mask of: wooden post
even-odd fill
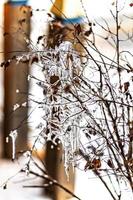
[[[48,172],[48,174],[58,181],[61,184],[67,188],[71,191],[74,192],[74,180],[75,176],[74,171],[71,166],[69,170],[69,181],[64,168],[64,162],[62,158],[63,150],[63,148],[61,144],[55,145],[50,141],[48,141],[46,147],[46,153],[45,158],[46,168]],[[64,33],[63,29],[53,24],[53,25],[49,27],[48,47],[50,48],[54,48],[58,44],[60,36],[63,37],[66,35],[66,30]],[[46,189],[46,194],[52,198],[54,200],[63,200],[71,198],[71,196],[66,192],[59,188],[59,187],[52,185]],[[54,89],[53,95],[55,94],[56,96],[56,91],[60,85],[58,84],[56,85],[59,79],[59,77],[54,75],[50,77],[50,83],[54,85],[55,87],[55,91]],[[53,114],[53,120],[55,115],[54,111],[54,109],[56,113],[56,108],[55,110],[53,106],[52,116]],[[54,128],[52,125],[51,126],[51,128]],[[69,35],[68,32],[67,35]]]
[[[84,55],[84,49],[83,47],[74,36],[77,30],[75,29],[78,24],[80,24],[81,32],[85,29],[85,26],[83,22],[84,14],[84,12],[80,0],[76,0],[76,5],[74,1],[66,0],[55,0],[55,1],[52,7],[51,11],[55,16],[55,21],[53,22],[52,29],[49,30],[48,45],[49,47],[54,48],[57,44],[57,47],[60,43],[62,37],[62,41],[70,41],[73,45],[74,49],[78,52],[81,57],[81,62],[83,61],[82,58],[83,53]],[[64,186],[73,192],[74,192],[74,184],[75,174],[72,168],[73,167],[70,167],[69,174],[69,182],[67,179],[66,174],[64,168],[64,164],[62,158],[62,154],[63,150],[61,145],[53,145],[52,142],[47,142],[46,153],[46,167],[48,171],[48,172],[52,177],[56,179]],[[52,186],[46,190],[49,195],[50,196],[51,196],[53,200],[63,200],[71,198],[72,197],[62,190],[54,186]],[[82,44],[83,40],[82,34],[79,33],[77,36],[81,42]],[[52,83],[54,83],[54,77],[51,77]],[[57,80],[56,78],[55,82],[55,84]],[[53,147],[51,150],[51,146]],[[71,4],[74,3],[74,5]],[[77,6],[76,8],[74,7]]]
[[[28,111],[27,106],[25,107],[23,103],[27,102],[28,92],[28,82],[27,78],[28,70],[28,64],[22,63],[17,63],[15,59],[13,59],[10,64],[10,65],[5,68],[4,77],[4,128],[3,133],[4,131],[3,148],[3,156],[6,158],[11,158],[12,150],[12,144],[11,139],[9,136],[10,132],[17,129],[18,133],[18,136],[16,140],[16,152],[26,149],[27,145],[27,135],[28,129],[26,119],[27,121],[27,115]],[[4,6],[4,56],[5,62],[11,59],[16,56],[21,55],[28,50],[27,45],[25,39],[29,34],[30,27],[29,22],[30,17],[29,12],[30,8],[28,6],[16,5],[14,2],[13,4],[9,1],[11,3],[6,3]],[[13,110],[15,104],[17,104],[21,107]],[[10,140],[7,144],[7,137]],[[8,66],[8,61],[7,64]],[[21,93],[16,93],[19,92]]]
[[[63,150],[61,145],[54,145],[51,141],[47,142],[46,155],[45,159],[46,167],[47,170],[49,175],[50,175],[55,179],[62,185],[68,189],[72,192],[74,192],[74,172],[72,168],[73,167],[70,167],[69,172],[69,181],[64,168],[64,161],[62,160],[62,156]],[[72,198],[72,196],[63,190],[56,186],[52,185],[45,190],[46,195],[50,196],[52,200],[65,200],[71,198]],[[54,148],[51,148],[52,147]]]

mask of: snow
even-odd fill
[[[19,166],[18,162],[12,162],[9,160],[0,160],[0,199],[3,200],[31,200],[29,199],[36,200],[44,200],[44,196],[42,194],[42,189],[24,188],[21,186],[26,185],[28,184],[27,180],[25,183],[24,176],[22,175],[17,174],[18,171],[19,173],[20,168],[20,164]],[[37,178],[36,180],[32,180],[32,184],[33,182],[40,183]],[[7,182],[6,189],[3,189],[3,187]],[[50,199],[45,197],[45,200],[50,200]],[[10,179],[10,177],[15,177],[12,179]]]

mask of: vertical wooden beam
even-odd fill
[[[81,33],[82,33],[83,29],[85,32],[84,18],[84,14],[85,14],[80,0],[76,0],[76,2],[69,0],[55,0],[53,5],[51,11],[55,16],[55,21],[53,24],[52,29],[49,30],[48,45],[49,47],[53,48],[57,45],[58,46],[59,45],[61,41],[60,42],[61,37],[63,41],[69,41],[73,44],[73,48],[77,51],[81,58],[81,62],[83,62],[83,59],[84,49],[82,45],[84,42],[84,40]],[[49,173],[53,178],[57,179],[60,183],[73,192],[74,190],[74,184],[75,174],[71,166],[69,173],[70,180],[68,182],[66,175],[62,158],[62,154],[63,150],[61,146],[60,145],[56,146],[54,145],[50,142],[47,143],[46,154],[46,166]],[[64,200],[72,197],[60,189],[53,186],[49,189],[49,195],[51,194],[52,199],[57,200]],[[75,29],[78,25],[80,26],[76,29],[80,29],[81,32],[77,33],[77,30]],[[80,70],[76,73],[80,74]],[[51,145],[55,147],[51,149]],[[77,34],[77,38],[76,39],[75,34]],[[79,38],[80,42],[78,40]]]
[[[3,83],[3,68],[0,68],[0,158],[2,155],[2,133],[3,117],[3,90],[4,92]],[[0,2],[0,26],[3,26],[3,6]],[[0,30],[0,51],[3,51],[3,30]],[[3,55],[4,54],[0,53],[0,64],[3,60]]]
[[[3,142],[3,156],[6,158],[11,158],[12,148],[11,140],[9,139],[9,143],[6,143],[6,138],[9,137],[10,131],[17,129],[18,135],[16,142],[16,152],[26,149],[27,145],[27,135],[28,129],[26,121],[28,112],[27,107],[23,107],[22,104],[27,101],[28,93],[28,83],[27,79],[28,69],[28,65],[24,63],[17,63],[13,60],[10,64],[5,70],[4,75],[4,128],[3,133],[4,131]],[[24,38],[29,35],[30,27],[29,18],[30,20],[29,10],[31,9],[27,6],[15,5],[16,4],[6,3],[4,6],[4,44],[4,57],[5,61],[9,60],[16,56],[22,55],[24,52],[28,51],[27,45]],[[13,111],[14,104],[18,104],[21,106],[17,110]],[[21,93],[15,93],[18,89]]]
[[[50,141],[48,141],[46,147],[46,153],[45,158],[46,168],[48,172],[48,174],[58,181],[61,184],[65,187],[69,189],[70,191],[74,192],[74,182],[75,174],[73,169],[72,166],[70,167],[69,172],[69,181],[64,168],[64,162],[62,158],[63,150],[63,148],[61,144],[55,145]],[[66,35],[66,31],[64,32],[61,28],[57,26],[50,26],[49,29],[48,46],[49,48],[53,48],[57,45],[58,45],[59,40],[58,40],[61,35],[63,36],[62,34]],[[52,185],[45,190],[47,195],[51,197],[54,200],[65,200],[71,198],[72,196],[63,190],[56,186]],[[50,79],[51,84],[56,84],[57,80],[60,77],[56,76],[51,76]],[[54,110],[52,113],[54,117]],[[58,89],[58,85],[54,87],[57,87]],[[56,88],[55,90],[55,95],[56,93]]]

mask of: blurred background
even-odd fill
[[[22,65],[23,70],[20,70],[20,66],[16,66],[12,62],[12,71],[4,69],[3,67],[0,67],[0,186],[2,186],[0,189],[0,198],[3,200],[13,199],[26,200],[38,200],[45,199],[47,200],[51,198],[45,196],[41,189],[22,188],[23,182],[21,181],[23,177],[18,176],[12,181],[8,183],[7,189],[3,190],[3,183],[6,183],[7,180],[18,172],[20,168],[20,161],[14,162],[11,161],[11,144],[6,142],[5,142],[8,136],[9,130],[13,130],[16,125],[21,123],[23,117],[27,111],[27,109],[24,105],[21,109],[21,112],[15,113],[17,117],[18,121],[16,122],[13,116],[12,110],[14,102],[16,103],[15,105],[17,106],[18,101],[22,104],[26,102],[27,95],[25,95],[18,99],[17,94],[18,90],[24,93],[28,94],[27,87],[29,87],[29,93],[33,92],[40,97],[38,89],[32,85],[28,86],[25,77],[29,70],[24,62]],[[25,2],[20,1],[20,3],[16,4],[17,1],[13,1],[13,4],[9,4],[12,2],[1,0],[0,3],[0,63],[4,62],[5,58],[8,59],[12,56],[16,55],[16,50],[16,49],[21,51],[17,53],[19,56],[22,52],[22,51],[26,51],[27,47],[23,42],[20,33],[22,29],[17,31],[17,33],[13,30],[17,28],[16,19],[24,19],[21,15],[17,7],[20,7],[20,4]],[[71,183],[75,185],[74,193],[78,196],[83,200],[96,200],[100,199],[105,200],[111,200],[111,198],[107,191],[104,188],[100,181],[94,177],[92,173],[85,172],[80,169],[76,169],[75,176],[75,183]],[[27,36],[29,34],[34,46],[36,44],[38,36],[47,32],[48,28],[46,17],[50,10],[52,3],[50,0],[29,0],[28,4],[33,10],[33,15],[26,26],[23,26],[23,32],[25,29]],[[112,0],[84,0],[83,2],[88,16],[91,21],[97,20],[101,20],[101,18],[109,19],[110,7],[113,2]],[[35,125],[27,127],[27,124],[21,127],[20,128],[20,132],[26,132],[28,135],[20,137],[20,141],[18,142],[20,145],[20,149],[33,144],[31,135],[34,135],[34,127],[38,124],[41,114],[36,110],[32,116],[31,122]],[[57,200],[62,200],[69,199],[64,197],[61,192]],[[12,31],[13,35],[13,39],[9,37],[5,39],[8,35],[8,31]],[[131,199],[130,194],[125,193],[125,197],[123,200]],[[32,74],[38,73],[38,77],[41,77],[41,73],[35,69]],[[29,14],[22,13],[28,18]],[[99,43],[100,47],[103,48],[103,44]],[[108,54],[111,54],[109,49],[107,49]],[[128,8],[126,12],[130,12]],[[20,80],[24,77],[23,81]],[[11,91],[12,87],[14,92]],[[20,23],[24,23],[21,20]],[[15,72],[15,78],[13,75]],[[76,5],[74,4],[75,7],[76,10]],[[127,194],[129,196],[127,199]],[[62,176],[61,174],[58,176]],[[38,180],[36,180],[38,184]],[[74,200],[74,198],[70,198]],[[6,99],[5,101],[4,96]],[[41,153],[41,146],[40,151]]]

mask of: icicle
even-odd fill
[[[6,143],[9,143],[9,137],[6,137]]]
[[[29,168],[29,164],[26,164],[24,170],[25,170],[26,176],[28,176],[30,171]]]
[[[21,104],[23,105],[21,106],[26,107],[27,106],[27,102],[25,102]]]
[[[27,80],[30,81],[32,77],[31,75],[28,75]]]
[[[16,144],[15,146],[17,136],[18,136],[17,130],[13,130],[15,131],[11,131],[9,135],[11,137],[12,141],[12,160],[15,160]]]

